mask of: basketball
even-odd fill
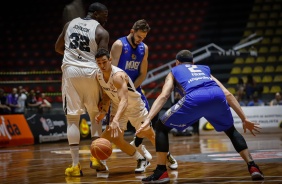
[[[110,156],[112,152],[112,146],[111,142],[104,138],[99,138],[93,141],[92,141],[90,150],[93,157],[94,157],[100,160],[104,160],[110,157]]]

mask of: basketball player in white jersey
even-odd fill
[[[96,117],[96,121],[99,122],[103,119],[108,111],[111,102],[111,117],[108,125],[105,131],[104,130],[101,137],[105,138],[112,142],[124,152],[137,160],[137,167],[135,170],[136,173],[141,173],[145,171],[146,167],[150,165],[150,162],[137,151],[136,147],[124,140],[124,132],[127,128],[128,119],[137,130],[141,126],[146,117],[148,113],[145,104],[141,98],[141,94],[135,89],[134,84],[131,79],[125,71],[111,64],[111,59],[108,51],[104,49],[99,49],[96,55],[96,61],[99,67],[97,74],[97,79],[103,90],[103,95],[100,112]],[[148,127],[137,135],[141,138],[145,137],[149,139],[154,146],[155,144],[155,135],[154,131],[152,127]]]
[[[68,125],[67,128],[67,134],[72,160],[72,165],[64,171],[66,176],[83,176],[79,161],[79,152],[80,134],[79,127],[80,115],[88,112],[91,122],[91,136],[93,140],[101,136],[102,130],[102,125],[95,122],[95,117],[98,113],[98,104],[100,97],[100,89],[96,79],[95,78],[95,72],[97,71],[98,67],[95,61],[95,55],[98,49],[101,48],[108,49],[109,38],[109,34],[103,27],[107,20],[108,15],[108,11],[106,6],[100,3],[92,3],[89,7],[87,15],[85,18],[76,18],[65,24],[62,32],[59,36],[56,42],[55,47],[56,52],[63,55],[63,62],[61,67],[63,75],[62,78],[62,90],[63,106]],[[90,167],[99,171],[104,171],[108,169],[103,163],[93,157],[91,157]]]

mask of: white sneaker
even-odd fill
[[[138,159],[137,162],[137,166],[135,170],[135,173],[140,173],[145,172],[146,169],[149,165],[150,167],[150,162],[146,160],[148,159],[145,158],[143,159]]]
[[[97,174],[99,172],[101,172],[105,173],[109,172],[108,165],[107,167],[106,160],[100,160],[101,164],[105,167],[103,167],[100,169],[96,169]]]
[[[106,160],[99,160],[92,156],[90,158],[90,168],[95,169],[96,169],[97,172],[108,172],[109,170],[106,164]]]
[[[152,159],[152,155],[150,153],[145,147],[146,146],[142,144],[137,147],[135,146],[134,139],[130,144],[134,146],[138,151],[138,152],[142,153],[142,154],[147,160],[151,160]]]
[[[167,159],[168,163],[168,167],[173,170],[176,170],[178,168],[178,164],[175,158],[169,153],[168,152]]]

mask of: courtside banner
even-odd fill
[[[58,141],[67,140],[67,126],[66,119],[64,114],[58,114],[54,115],[48,114],[34,114],[30,113],[25,115],[26,119],[34,137],[36,143],[54,142]]]
[[[67,141],[67,125],[66,118],[64,114],[38,114],[30,113],[25,115],[26,119],[34,137],[36,143],[54,142],[61,141]],[[87,114],[83,114],[85,115],[81,115],[80,124],[79,122],[80,138],[83,139],[91,139],[91,133],[90,131],[91,123]]]
[[[0,115],[0,147],[18,146],[23,145],[30,145],[34,144],[34,138],[32,133],[28,125],[24,116],[22,115]]]
[[[259,131],[262,133],[282,133],[282,106],[256,106],[252,107],[242,107],[243,110],[247,118],[251,121],[259,123],[261,128],[263,128]],[[199,127],[200,135],[211,134],[219,133],[215,131],[213,127],[205,118],[201,118],[200,120]],[[241,133],[243,133],[242,121],[232,109],[232,115],[234,119],[234,124],[237,130]]]

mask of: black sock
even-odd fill
[[[251,161],[247,164],[250,165],[255,165],[255,162],[253,161]]]
[[[140,138],[136,136],[135,139],[134,143],[137,148],[141,143],[142,145],[143,138]]]
[[[157,168],[155,168],[162,171],[166,171],[167,170],[166,165],[157,165]]]

